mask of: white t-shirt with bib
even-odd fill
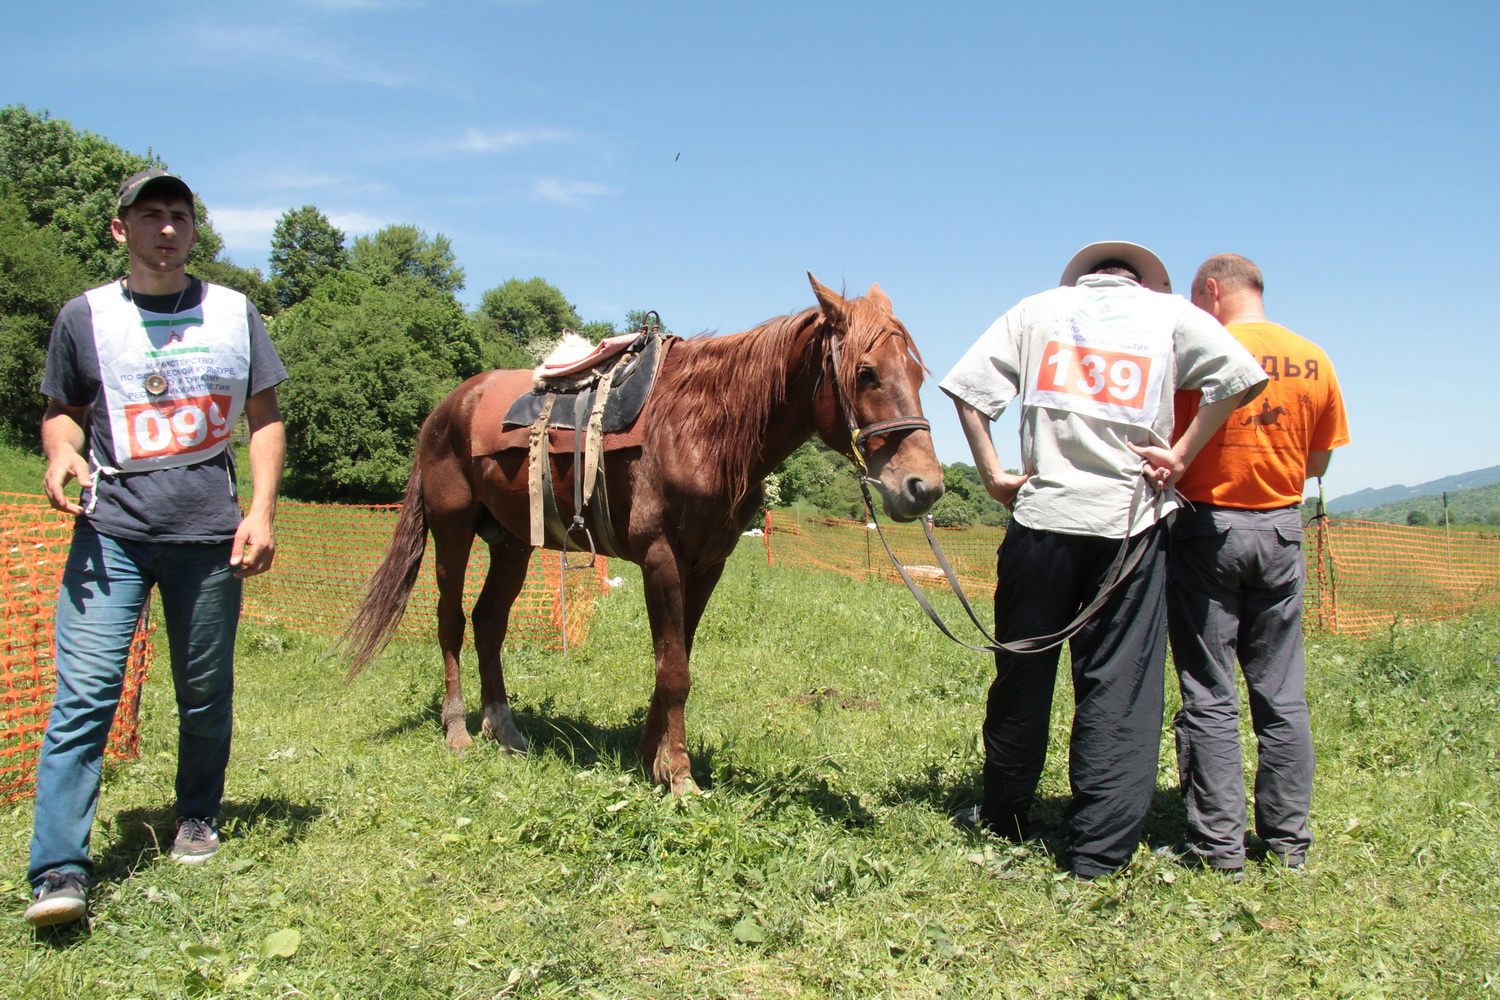
[[[995,419],[1018,395],[1021,399],[1021,469],[1032,476],[1018,493],[1013,516],[1023,525],[1038,530],[1121,538],[1148,528],[1158,514],[1153,503],[1137,499],[1141,460],[1125,444],[1167,446],[1173,435],[1173,390],[1201,390],[1204,402],[1215,402],[1267,381],[1257,361],[1215,320],[1180,296],[1152,292],[1124,276],[1086,275],[1074,286],[1056,288],[1024,299],[989,327],[940,383],[940,389]],[[1175,497],[1167,497],[1160,514],[1175,510]]]

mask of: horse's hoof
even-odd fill
[[[506,704],[494,709],[486,709],[481,724],[481,733],[486,737],[498,743],[504,751],[525,755],[529,748],[528,742],[514,724],[511,712]]]
[[[465,731],[461,731],[456,734],[450,734],[446,739],[446,743],[449,749],[453,751],[459,751],[464,749],[472,744],[472,737]]]
[[[513,731],[509,737],[487,730],[482,734],[497,744],[501,750],[511,754],[525,755],[529,749],[528,741],[517,731]]]

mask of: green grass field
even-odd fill
[[[1497,801],[1500,617],[1404,627],[1364,642],[1315,635],[1309,656],[1319,766],[1311,866],[1303,875],[1252,864],[1242,885],[1171,867],[1142,849],[1125,875],[1085,885],[1063,879],[1056,853],[1065,800],[1068,686],[1060,686],[1039,815],[1048,839],[1019,848],[952,828],[949,809],[974,801],[979,755],[976,740],[990,663],[941,639],[900,589],[766,566],[759,546],[744,545],[734,558],[698,636],[688,733],[704,795],[676,799],[652,789],[633,751],[652,679],[639,572],[620,564],[624,584],[600,600],[589,644],[569,654],[512,653],[507,674],[532,755],[517,759],[480,743],[458,755],[445,750],[436,713],[441,684],[435,646],[400,642],[347,688],[322,636],[249,624],[242,630],[236,741],[220,856],[196,870],[168,862],[175,715],[164,658],[146,687],[140,759],[108,765],[93,847],[102,868],[87,929],[36,934],[22,922],[30,802],[0,811],[0,995],[19,998],[262,998],[733,997],[1360,998],[1485,997],[1500,989],[1500,836]],[[1148,836],[1167,841],[1182,831],[1169,736]],[[477,730],[477,678],[467,673],[471,730]]]

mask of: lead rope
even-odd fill
[[[999,642],[981,622],[935,536],[932,515],[922,517],[923,530],[930,548],[950,587],[973,624],[987,644],[973,645],[957,637],[913,580],[892,549],[876,517],[873,501],[862,479],[861,485],[869,519],[900,578],[929,618],[946,637],[969,649],[982,652],[1038,653],[1059,646],[1080,631],[1140,562],[1148,545],[1143,533],[1139,534],[1140,542],[1132,548],[1128,528],[1098,594],[1067,626],[1055,633],[1007,642]],[[1133,524],[1139,501],[1144,492],[1145,480],[1143,475],[1133,494],[1128,524]],[[1154,504],[1157,512],[1154,522],[1159,522],[1162,494],[1158,494]]]
[[[1081,630],[1141,561],[1148,544],[1143,532],[1139,543],[1132,548],[1129,528],[1134,525],[1141,500],[1147,487],[1144,474],[1137,482],[1131,501],[1125,534],[1097,595],[1067,626],[1055,633],[1002,643],[997,640],[981,622],[936,538],[930,513],[922,518],[924,535],[952,591],[987,644],[982,646],[970,644],[955,635],[911,577],[892,549],[877,518],[869,484],[873,481],[863,451],[869,437],[903,430],[930,429],[930,423],[922,417],[902,417],[876,422],[860,428],[839,373],[843,340],[835,333],[829,340],[828,355],[837,399],[844,412],[851,438],[851,460],[856,468],[869,523],[873,525],[892,564],[903,582],[932,622],[951,640],[972,650],[983,652],[1037,653],[1057,647]],[[1155,494],[1153,523],[1159,523],[1164,492]]]

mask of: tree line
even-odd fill
[[[418,430],[427,413],[460,381],[487,369],[534,367],[568,328],[595,342],[621,331],[612,320],[584,320],[560,290],[540,277],[512,278],[482,293],[477,307],[467,310],[458,298],[467,280],[447,237],[399,223],[352,240],[313,204],[287,210],[274,224],[267,273],[228,258],[209,207],[197,200],[198,242],[188,260],[188,273],[244,293],[258,308],[291,378],[279,390],[288,436],[286,496],[321,502],[391,502],[402,496]],[[34,448],[45,401],[39,392],[51,324],[62,304],[82,291],[127,274],[128,256],[108,231],[118,184],[136,170],[169,165],[151,150],[140,156],[44,112],[16,105],[0,108],[0,430],[9,440]],[[815,441],[798,450],[768,482],[768,501],[844,517],[864,516],[856,478],[847,461]],[[1004,523],[1005,511],[985,494],[973,467],[958,463],[947,468],[948,491],[934,513],[946,525]],[[623,330],[640,328],[644,310],[626,313]]]

